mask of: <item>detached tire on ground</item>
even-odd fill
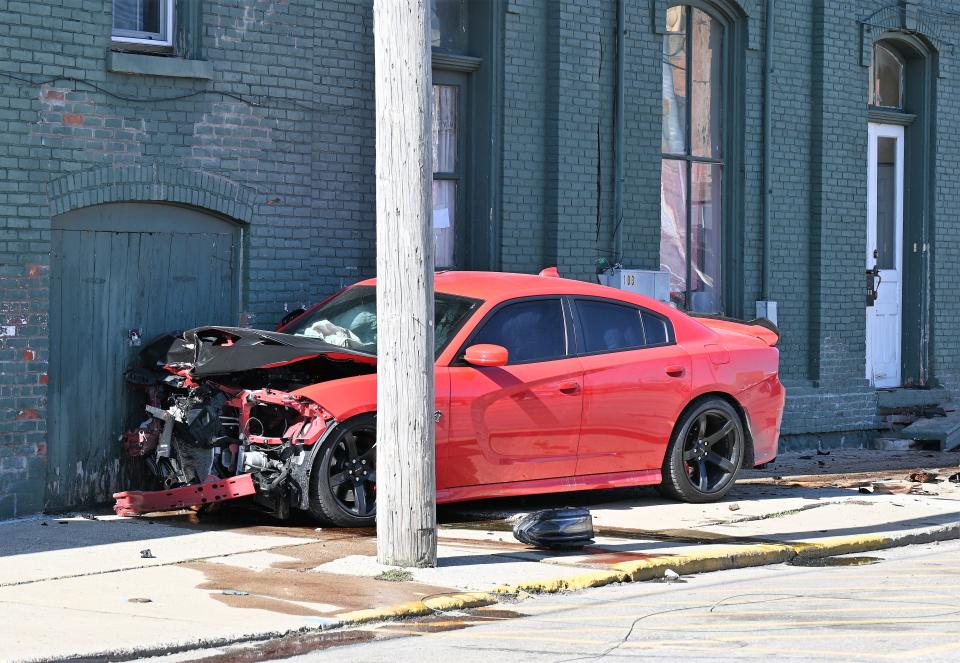
[[[725,496],[733,486],[743,461],[745,446],[745,435],[743,422],[739,414],[731,404],[722,398],[708,398],[696,403],[681,416],[665,455],[660,490],[664,495],[689,503],[704,503],[717,501]]]
[[[340,424],[316,454],[310,478],[310,512],[319,521],[341,527],[369,527],[374,525],[376,514],[376,439],[375,414],[367,413],[350,419]]]

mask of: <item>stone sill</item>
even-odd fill
[[[196,60],[113,51],[107,52],[107,70],[113,73],[200,79],[211,79],[213,75],[212,63],[208,61]]]

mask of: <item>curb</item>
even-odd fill
[[[646,581],[661,578],[668,569],[683,575],[767,565],[788,562],[796,558],[809,559],[901,547],[908,545],[960,539],[960,524],[923,531],[892,535],[875,534],[828,537],[813,543],[763,543],[747,545],[713,545],[705,552],[613,564],[610,571],[598,570],[569,577],[531,581],[494,586],[492,594],[541,593],[555,593],[563,591],[572,591],[618,583]]]
[[[495,595],[483,592],[463,592],[428,596],[419,600],[378,608],[358,610],[337,615],[335,623],[323,628],[326,629],[394,619],[427,616],[438,612],[482,607],[495,604],[499,601]]]

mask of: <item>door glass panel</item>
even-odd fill
[[[454,180],[433,180],[433,230],[435,246],[435,265],[437,269],[448,268],[454,266],[454,230],[456,222],[456,205],[458,183]]]
[[[703,312],[718,312],[720,308],[721,238],[721,189],[722,167],[716,164],[700,163],[692,163],[691,203],[691,264],[690,287],[691,295],[690,310]]]
[[[896,269],[896,175],[897,139],[892,137],[877,137],[877,164],[876,201],[877,229],[876,264],[882,269]]]
[[[687,266],[686,253],[687,184],[686,177],[687,165],[685,161],[665,159],[662,162],[661,187],[661,230],[660,253],[660,270],[670,273],[670,299],[683,307],[686,303],[686,272]]]
[[[687,8],[683,6],[675,6],[667,10],[666,32],[663,41],[662,68],[662,152],[673,154],[685,154],[687,150],[686,142],[687,130],[687,114],[686,91],[687,86],[686,39],[686,18]]]
[[[718,158],[721,156],[722,84],[721,60],[723,35],[723,28],[717,21],[701,10],[694,8],[692,19],[692,72],[691,85],[692,151],[695,156]]]
[[[486,322],[471,343],[500,345],[508,350],[510,364],[552,360],[564,357],[566,353],[565,331],[562,307],[560,299],[548,299],[520,302],[502,307]]]
[[[585,351],[589,353],[614,351],[641,347],[645,344],[643,323],[640,316],[640,311],[632,307],[591,300],[577,300],[576,305],[583,330]]]

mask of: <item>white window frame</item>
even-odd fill
[[[111,36],[113,43],[132,44],[160,47],[172,47],[174,38],[174,8],[175,0],[160,0],[165,6],[165,11],[161,9],[160,23],[160,33],[125,30],[112,28]],[[156,38],[149,36],[156,34]]]

